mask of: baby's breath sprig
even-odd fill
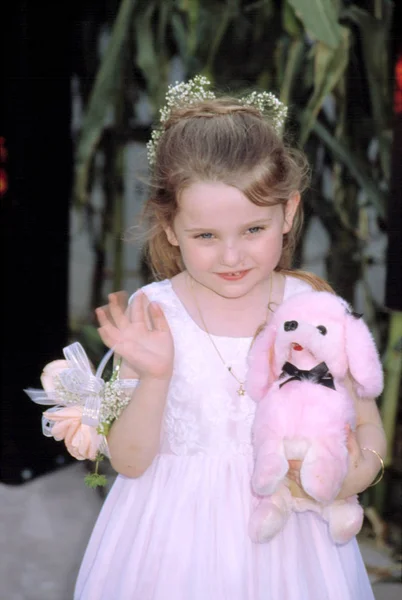
[[[130,400],[130,395],[122,389],[119,379],[119,365],[116,366],[110,379],[105,383],[103,391],[103,397],[100,409],[100,424],[98,428],[98,433],[106,436],[109,431],[111,424],[119,417],[123,410],[128,404]]]
[[[81,404],[81,399],[79,393],[72,391],[64,386],[62,381],[58,375],[54,377],[54,384],[55,392],[57,393],[57,397],[61,400],[62,404],[66,406],[75,406]]]
[[[160,127],[152,131],[150,140],[147,145],[147,152],[148,160],[151,165],[155,162],[156,149],[164,130],[163,126],[169,119],[173,108],[184,106],[189,106],[197,102],[209,99],[215,99],[216,97],[214,93],[208,89],[212,83],[204,76],[198,75],[187,82],[176,82],[175,85],[169,85],[166,95],[166,103],[160,110]]]
[[[166,96],[166,104],[160,111],[160,120],[163,125],[170,117],[172,109],[182,105],[185,106],[191,105],[197,102],[209,99],[215,99],[216,97],[214,93],[209,89],[211,86],[211,82],[204,76],[198,75],[187,82],[176,82],[174,86],[169,86]]]
[[[169,119],[174,108],[189,106],[201,101],[215,99],[216,95],[210,90],[211,83],[206,76],[198,75],[187,82],[176,82],[175,85],[169,85],[166,97],[166,103],[160,110],[160,122],[158,127],[152,130],[151,134],[151,138],[147,144],[147,155],[149,163],[152,166],[155,162],[157,147],[164,130],[164,125]],[[257,109],[262,115],[267,113],[270,117],[275,130],[280,134],[282,131],[287,114],[287,108],[275,95],[270,92],[257,92],[255,91],[240,100],[240,103],[245,106],[251,106]]]
[[[111,378],[104,383],[102,400],[100,410],[100,421],[96,432],[106,438],[110,430],[112,423],[117,419],[128,404],[130,400],[130,395],[121,388],[119,377],[120,364],[117,364],[114,369]],[[105,475],[98,473],[99,465],[106,457],[99,451],[95,459],[95,466],[94,471],[85,477],[85,482],[87,486],[93,488],[107,486],[107,479]]]
[[[250,94],[241,100],[242,104],[256,108],[263,114],[267,113],[271,116],[273,125],[276,131],[280,133],[284,125],[287,115],[288,109],[272,92],[258,92],[255,91]]]

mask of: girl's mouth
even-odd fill
[[[238,271],[222,273],[218,273],[219,277],[228,281],[237,281],[243,278],[248,274],[250,270],[241,270],[243,271]]]

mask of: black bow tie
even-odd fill
[[[329,370],[325,362],[322,362],[310,370],[301,370],[287,361],[283,366],[280,378],[289,375],[290,377],[285,381],[280,384],[280,388],[287,383],[291,381],[297,380],[301,381],[308,380],[334,390],[335,388],[333,377],[329,372]]]

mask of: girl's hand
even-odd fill
[[[300,471],[302,463],[302,461],[298,460],[289,460],[288,462],[289,466],[289,470],[287,474],[287,477],[301,488],[302,488],[302,486],[300,476]]]
[[[313,501],[313,499],[306,493],[302,487],[300,476],[300,472],[302,461],[298,460],[288,460],[289,470],[287,476],[290,481],[289,489],[290,489],[292,496],[299,498],[304,498]]]
[[[350,496],[360,493],[370,485],[373,479],[371,456],[367,456],[362,450],[359,444],[356,433],[347,426],[348,437],[347,441],[348,455],[348,471],[337,499],[344,499]]]
[[[343,499],[360,493],[368,487],[372,483],[373,477],[373,459],[374,461],[374,469],[378,466],[376,458],[369,451],[365,452],[360,448],[356,433],[351,430],[349,426],[347,428],[348,470],[337,499]],[[300,477],[301,461],[297,460],[289,460],[289,470],[287,476],[291,482],[291,491],[293,496],[307,498],[311,499],[302,488]]]
[[[152,301],[148,306],[148,301],[144,293],[140,292],[135,297],[130,308],[131,319],[126,315],[125,306],[127,297],[125,293],[120,292],[109,295],[109,305],[96,309],[96,313],[100,326],[98,330],[103,342],[110,348],[114,348],[117,354],[125,360],[137,374],[140,379],[149,378],[169,380],[171,376],[173,367],[174,349],[173,339],[165,316],[160,306]]]

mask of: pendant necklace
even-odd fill
[[[228,371],[238,383],[240,387],[237,389],[237,393],[239,396],[243,396],[247,393],[244,386],[246,381],[241,381],[233,371],[232,366],[227,364],[218,348],[209,332],[201,311],[194,289],[194,280],[191,276],[190,286],[193,298],[201,321],[205,331],[211,343],[223,364]],[[267,307],[267,312],[264,324],[265,325],[267,321],[268,317],[269,306],[271,301],[272,287],[272,281],[273,277],[271,272],[270,280],[270,284],[269,297]]]

